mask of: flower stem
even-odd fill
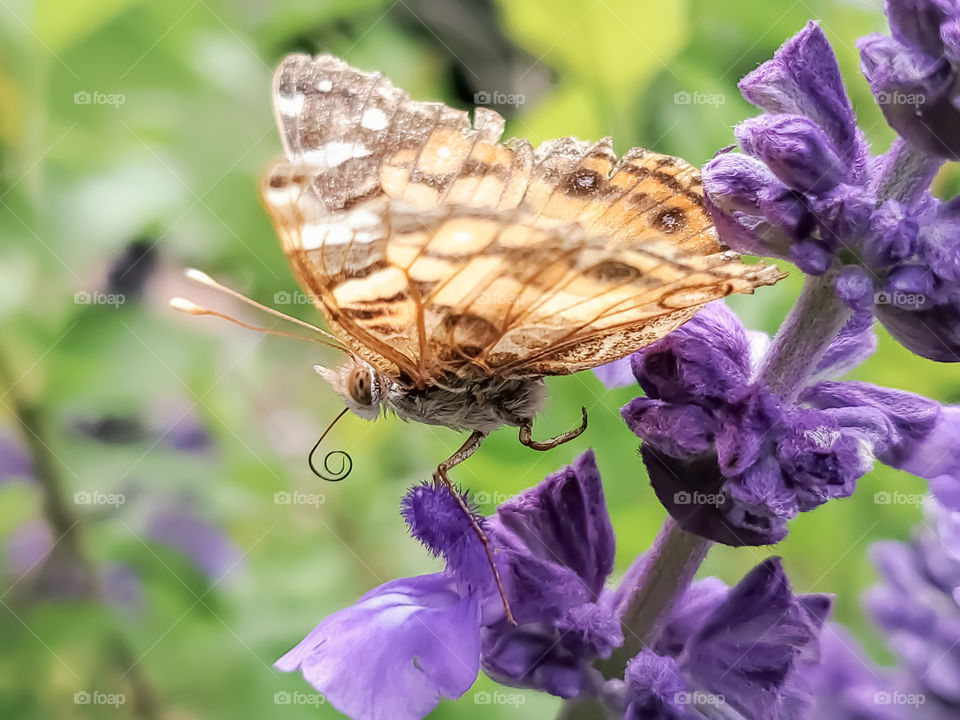
[[[833,273],[822,276],[806,276],[801,294],[782,325],[765,357],[758,379],[786,401],[793,401],[800,391],[831,343],[851,316],[853,312],[836,297]]]
[[[913,203],[927,190],[945,160],[913,148],[904,138],[898,137],[884,156],[877,180],[878,202],[892,199],[907,204]]]
[[[621,624],[624,636],[624,644],[615,650],[608,659],[597,663],[597,668],[606,679],[622,678],[628,661],[646,647],[652,646],[656,642],[673,607],[692,580],[713,542],[683,530],[671,517],[667,517],[651,549],[635,561],[624,580],[625,598],[618,610],[622,612]],[[595,720],[606,715],[601,703],[593,699],[565,701],[557,720]]]
[[[607,677],[621,677],[628,661],[645,647],[651,646],[658,639],[666,617],[692,580],[713,542],[683,530],[672,517],[667,517],[651,549],[638,560],[635,580],[629,571],[626,579],[632,586],[627,589],[621,623],[624,634],[624,644],[615,650],[608,660],[599,665]]]

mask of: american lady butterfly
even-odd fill
[[[616,360],[666,335],[711,300],[775,283],[784,275],[772,266],[748,265],[721,245],[705,206],[699,172],[684,161],[635,147],[618,160],[609,137],[593,144],[566,137],[545,143],[536,150],[523,138],[500,143],[505,121],[496,112],[478,107],[472,116],[436,102],[416,102],[378,73],[362,72],[331,56],[288,55],[274,76],[273,101],[287,156],[264,175],[261,192],[296,278],[316,302],[348,360],[339,369],[317,368],[353,413],[371,421],[387,410],[402,418],[471,432],[461,449],[437,468],[434,479],[451,485],[446,472],[476,451],[485,436],[503,425],[518,427],[521,443],[544,450],[577,436],[586,428],[586,412],[581,427],[541,444],[531,439],[531,423],[545,400],[543,376],[569,374]]]

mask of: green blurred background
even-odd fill
[[[533,0],[493,2],[406,0],[170,0],[0,0],[0,543],[0,718],[337,718],[299,677],[276,673],[271,663],[323,618],[386,579],[438,568],[407,535],[396,508],[402,493],[460,444],[453,432],[386,419],[372,425],[348,416],[334,429],[329,446],[350,451],[356,466],[348,482],[327,485],[308,472],[305,453],[342,406],[310,367],[333,358],[317,345],[247,332],[213,319],[178,316],[166,309],[166,297],[187,291],[179,270],[194,265],[268,305],[297,289],[256,193],[257,175],[280,149],[270,109],[271,70],[287,51],[332,52],[363,68],[381,70],[414,96],[468,108],[477,92],[504,101],[509,133],[538,141],[569,134],[590,140],[613,134],[619,153],[638,144],[700,164],[732,141],[731,127],[754,112],[736,92],[736,82],[811,18],[819,18],[834,44],[862,125],[879,151],[892,139],[859,71],[854,39],[886,28],[877,0],[770,2],[766,0]],[[587,373],[549,381],[552,398],[536,429],[540,437],[569,428],[584,404],[591,410],[591,429],[578,441],[541,455],[522,448],[511,431],[497,432],[455,478],[476,492],[485,511],[591,447],[596,449],[618,538],[618,574],[649,545],[664,517],[617,410],[634,392],[606,390]],[[780,547],[712,551],[702,571],[732,583],[766,554],[780,553],[798,590],[836,593],[836,619],[850,625],[880,661],[888,659],[859,609],[859,595],[875,578],[865,556],[870,541],[906,537],[921,514],[916,504],[877,504],[876,491],[924,492],[924,482],[882,467],[862,480],[860,493],[797,519]],[[855,376],[955,402],[960,398],[956,369],[921,360],[881,333],[881,349]],[[433,716],[474,718],[550,717],[557,701],[527,692],[522,707],[478,705],[474,693],[494,687],[483,677],[458,703],[442,703]],[[749,326],[773,332],[796,296],[800,282],[794,273],[785,283],[730,302]],[[949,168],[938,180],[938,193],[954,195],[960,176]],[[313,495],[313,504],[276,502],[276,492]],[[303,304],[281,308],[316,322],[318,313]],[[120,708],[102,704],[112,692],[125,695]],[[306,693],[279,705],[276,693]]]

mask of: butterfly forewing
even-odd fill
[[[720,246],[704,204],[698,171],[682,161],[635,148],[618,161],[608,138],[592,145],[568,137],[545,144],[535,152],[525,139],[499,144],[504,122],[495,112],[478,108],[472,126],[467,114],[436,103],[415,102],[380,75],[360,72],[329,56],[312,59],[298,54],[284,60],[275,78],[275,106],[288,157],[268,172],[261,189],[297,278],[351,348],[380,371],[425,386],[450,376],[566,374],[614,360],[668,333],[710,300],[775,282],[783,276],[773,267],[746,265]]]

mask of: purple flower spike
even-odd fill
[[[804,29],[788,41],[778,50],[773,59],[762,65],[743,79],[738,86],[747,100],[770,113],[804,115],[818,124],[831,139],[844,162],[856,176],[866,164],[867,150],[856,123],[852,107],[845,91],[837,62],[831,46],[817,23],[811,21]]]
[[[788,259],[809,275],[829,277],[843,303],[856,310],[869,309],[905,347],[918,354],[942,362],[960,362],[960,202],[940,203],[928,189],[943,159],[960,157],[960,6],[952,0],[890,0],[887,9],[895,37],[871,36],[860,41],[863,68],[887,119],[900,135],[885,155],[872,158],[855,121],[832,49],[819,27],[813,22],[782,46],[773,58],[741,81],[743,96],[767,113],[744,122],[734,130],[745,156],[727,152],[716,156],[702,171],[708,206],[722,240],[737,251]]]
[[[960,94],[957,90],[956,40],[960,8],[950,0],[889,0],[885,6],[894,37],[874,35],[861,39],[859,45],[863,69],[887,121],[899,134],[921,150],[949,159],[960,158]]]
[[[574,697],[595,686],[594,672],[588,666],[595,658],[606,657],[623,641],[618,617],[603,599],[603,586],[612,569],[615,549],[614,537],[604,500],[600,478],[592,451],[586,452],[571,465],[501,506],[490,521],[492,541],[505,556],[504,580],[518,626],[510,626],[504,619],[483,629],[483,668],[487,675],[506,685],[539,689],[561,697]]]
[[[833,601],[825,595],[794,596],[779,559],[769,558],[744,577],[687,642],[682,660],[683,669],[698,685],[724,698],[725,702],[747,717],[772,720],[788,716],[782,712],[784,707],[796,708],[809,703],[797,681],[798,670],[805,664],[817,660],[819,634]]]
[[[872,559],[881,577],[881,584],[869,592],[865,599],[867,609],[888,637],[888,644],[901,661],[904,672],[899,673],[896,685],[882,688],[887,694],[893,691],[924,698],[923,717],[942,719],[957,717],[960,712],[960,609],[957,604],[957,589],[960,585],[960,562],[948,546],[950,534],[942,534],[956,518],[932,501],[926,508],[928,521],[909,543],[887,542],[874,545],[871,549]]]
[[[300,669],[305,677],[333,706],[355,720],[419,720],[427,715],[442,698],[457,698],[469,689],[477,677],[479,666],[479,607],[477,598],[458,594],[445,573],[391,581],[367,593],[352,607],[332,615],[319,625],[299,644],[276,662],[276,668],[288,672]]]

